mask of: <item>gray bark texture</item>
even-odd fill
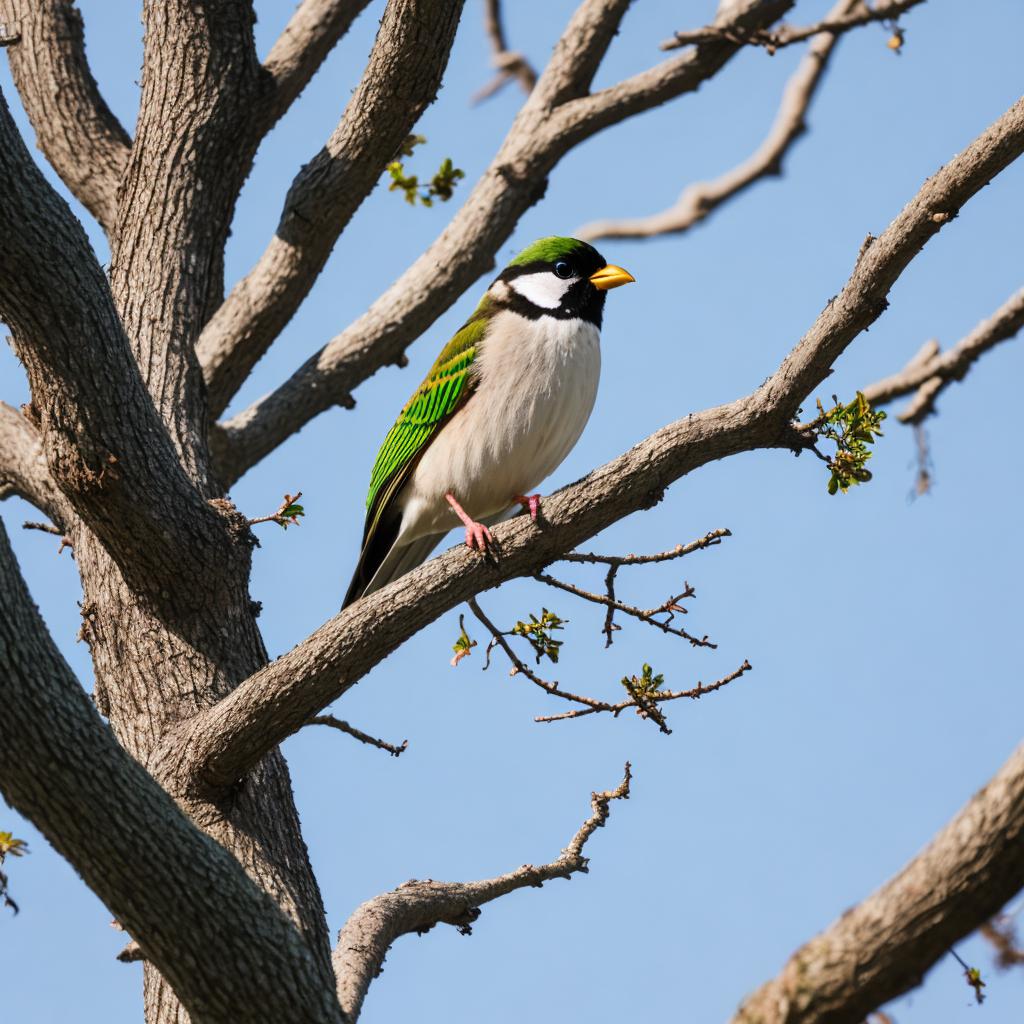
[[[697,89],[793,6],[792,0],[738,0],[723,7],[698,44],[606,89],[591,85],[631,0],[582,0],[496,154],[444,231],[386,292],[273,393],[225,423],[218,418],[311,290],[333,246],[441,85],[463,8],[462,0],[388,0],[362,79],[329,138],[293,179],[274,236],[251,270],[225,295],[224,252],[236,201],[261,143],[369,0],[303,0],[264,62],[256,54],[249,0],[145,0],[141,101],[133,138],[113,118],[86,63],[82,18],[70,0],[0,0],[0,19],[17,33],[8,50],[13,79],[43,155],[108,235],[112,257],[105,274],[72,211],[46,182],[0,96],[0,313],[28,377],[32,401],[20,410],[0,402],[0,499],[14,494],[37,506],[72,543],[83,590],[82,631],[96,674],[91,703],[45,630],[0,526],[0,790],[35,823],[121,923],[134,942],[124,958],[144,958],[147,1022],[352,1022],[393,941],[442,923],[468,927],[481,903],[587,869],[582,847],[630,785],[592,795],[592,813],[558,859],[480,882],[410,883],[360,906],[332,948],[279,745],[429,622],[459,603],[512,577],[529,575],[613,522],[656,503],[670,484],[711,461],[760,448],[806,449],[810,442],[793,417],[848,345],[885,310],[887,292],[922,248],[990,180],[1024,151],[1024,101],[1017,103],[923,185],[886,231],[860,251],[849,280],[760,389],[731,403],[680,419],[546,501],[542,532],[524,516],[497,529],[502,555],[497,565],[452,550],[334,617],[284,657],[269,665],[248,587],[254,535],[225,494],[238,477],[383,366],[391,363],[487,269],[564,154],[596,132]],[[1024,783],[1020,754],[906,872],[799,954],[798,990],[790,970],[746,1003],[738,1020],[853,1022],[919,977],[951,941],[973,930],[1020,886]],[[836,39],[819,33],[760,155],[702,200],[716,206],[777,165],[795,136]],[[1018,296],[945,357],[933,352],[876,388],[885,399],[962,378],[976,358],[1022,326]],[[855,986],[847,964],[867,961],[872,984]],[[488,4],[501,46],[500,10]]]

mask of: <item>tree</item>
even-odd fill
[[[468,932],[485,902],[586,868],[584,845],[629,790],[629,774],[604,781],[562,856],[473,883],[410,882],[365,902],[349,917],[333,949],[279,744],[317,720],[371,739],[322,711],[443,613],[470,603],[454,652],[479,661],[488,642],[557,702],[561,717],[639,716],[650,730],[668,731],[669,700],[702,696],[718,683],[672,690],[646,663],[625,676],[618,695],[550,681],[563,619],[537,607],[506,630],[476,598],[505,581],[538,575],[547,588],[599,606],[609,643],[619,615],[677,631],[692,588],[651,609],[632,604],[617,584],[622,555],[600,561],[606,590],[568,583],[550,567],[606,528],[659,502],[671,484],[713,462],[749,451],[781,450],[827,461],[820,486],[844,491],[863,479],[880,424],[874,407],[911,394],[908,422],[920,424],[942,390],[1024,322],[1019,292],[947,353],[925,348],[898,374],[831,401],[819,391],[841,354],[885,313],[888,293],[916,257],[1024,150],[1024,103],[1019,101],[951,145],[961,150],[918,187],[889,226],[850,255],[851,275],[762,385],[730,403],[681,417],[545,501],[543,529],[520,517],[499,529],[500,557],[492,564],[456,548],[326,622],[284,656],[269,662],[250,585],[255,520],[296,521],[296,495],[269,516],[246,516],[227,496],[237,482],[323,411],[353,405],[352,393],[380,369],[406,360],[405,350],[485,273],[562,158],[590,137],[695,90],[751,51],[807,45],[765,144],[731,175],[687,191],[673,210],[642,222],[590,224],[590,238],[683,232],[786,160],[841,35],[881,21],[893,50],[903,46],[901,15],[922,2],[841,3],[800,29],[780,24],[795,3],[773,0],[724,2],[709,27],[672,36],[666,60],[602,88],[593,84],[630,2],[583,0],[539,75],[509,45],[492,2],[488,22],[499,75],[529,90],[498,151],[438,238],[355,320],[267,396],[225,419],[229,405],[316,284],[335,243],[384,174],[410,199],[459,194],[450,162],[423,191],[410,138],[443,79],[464,4],[450,0],[389,0],[360,83],[323,148],[295,175],[270,244],[225,295],[225,251],[237,201],[259,147],[366,4],[303,0],[262,62],[257,56],[251,4],[147,0],[139,118],[131,138],[106,105],[86,63],[82,23],[74,7],[59,0],[4,0],[0,13],[13,81],[45,159],[106,234],[111,260],[104,269],[75,215],[33,161],[6,105],[0,112],[0,308],[32,394],[22,410],[0,405],[0,493],[30,501],[71,545],[82,587],[82,632],[96,677],[90,702],[34,607],[4,534],[0,544],[4,716],[0,725],[0,781],[5,797],[65,856],[132,938],[124,957],[143,959],[147,1020],[238,1021],[355,1019],[393,941],[446,923]],[[738,1020],[859,1020],[915,983],[952,944],[990,919],[1022,887],[1024,771],[1021,751],[903,873],[795,954],[786,970],[742,1006]],[[870,588],[831,584],[823,602],[870,602]],[[855,630],[870,613],[857,603],[843,623]],[[713,547],[726,533],[717,528],[692,547]],[[721,687],[750,670],[739,658]],[[668,563],[692,550],[684,546],[658,557]],[[674,636],[704,646],[701,630]]]

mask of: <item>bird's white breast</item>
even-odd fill
[[[527,495],[558,467],[580,437],[594,406],[600,371],[599,330],[586,320],[545,317],[533,321],[506,310],[493,320],[473,368],[479,374],[477,390],[434,439],[420,461],[403,493],[403,539],[447,530],[458,524],[443,495],[450,490],[474,519],[481,520],[499,516],[515,504],[513,495]]]

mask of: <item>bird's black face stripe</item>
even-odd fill
[[[601,328],[606,293],[594,287],[586,278],[576,282],[567,290],[560,305],[555,308],[541,307],[531,302],[510,286],[501,297],[492,299],[496,307],[508,309],[531,320],[537,320],[546,316],[561,319],[581,319]]]

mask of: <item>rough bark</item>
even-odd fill
[[[792,955],[781,974],[746,999],[730,1024],[860,1024],[870,1012],[922,982],[925,972],[957,942],[991,919],[1024,885],[1024,748],[1019,746],[1002,768],[921,853],[894,878]]]
[[[343,1020],[330,983],[296,929],[271,898],[249,880],[236,859],[197,829],[159,786],[110,734],[54,645],[23,583],[4,529],[0,523],[0,694],[5,712],[0,719],[0,780],[5,798],[34,822],[138,941],[144,955],[165,974],[196,1023],[266,1020],[339,1022]]]
[[[235,286],[204,331],[197,347],[206,378],[212,415],[219,415],[310,291],[340,235],[438,91],[461,14],[463,0],[394,0],[388,5],[361,81],[327,144],[300,171],[289,190],[274,238],[252,271]]]
[[[128,135],[102,97],[86,60],[83,21],[74,3],[67,0],[0,0],[0,22],[16,27],[21,39],[9,49],[11,74],[33,128],[39,148],[75,197],[89,210],[109,235],[116,221],[118,185],[127,164],[131,142]]]

